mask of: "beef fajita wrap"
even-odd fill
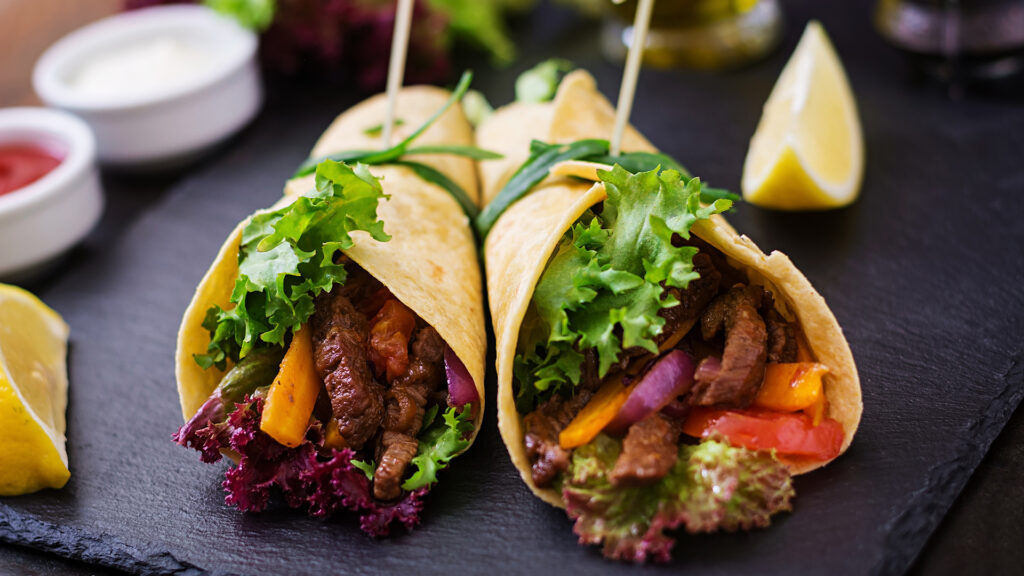
[[[380,125],[384,118],[383,96],[374,97],[341,114],[314,146],[311,163],[286,185],[285,196],[269,209],[258,211],[234,228],[200,283],[181,322],[176,353],[177,383],[185,424],[175,435],[176,442],[200,451],[203,462],[215,462],[225,454],[237,463],[225,475],[226,502],[245,511],[262,511],[273,493],[281,493],[287,504],[323,517],[345,508],[360,513],[362,529],[373,535],[386,535],[395,522],[410,528],[418,523],[425,494],[451,459],[467,449],[477,434],[483,414],[483,387],[486,340],[478,256],[465,207],[450,188],[471,199],[478,197],[474,161],[444,152],[472,147],[472,132],[453,94],[433,87],[411,87],[400,91],[395,135],[402,153],[381,156]],[[343,163],[324,156],[361,159],[378,164]]]
[[[732,206],[724,193],[705,187],[630,127],[619,158],[606,157],[615,113],[588,73],[579,70],[563,78],[553,101],[500,108],[477,131],[478,146],[503,150],[505,160],[482,162],[483,198],[490,203],[476,223],[484,239],[487,287],[496,341],[499,429],[513,462],[532,491],[544,501],[566,509],[582,544],[601,544],[607,557],[636,561],[670,559],[674,528],[697,533],[765,527],[774,513],[791,509],[792,477],[831,462],[850,445],[862,412],[859,379],[848,344],[824,300],[784,253],[765,254],[748,238],[737,233],[720,214]]]

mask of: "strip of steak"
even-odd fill
[[[337,422],[340,433],[349,447],[358,450],[372,437],[376,434],[384,414],[383,387],[374,380],[367,359],[366,343],[368,331],[366,317],[355,309],[341,289],[320,294],[315,301],[316,310],[310,321],[316,370],[324,383],[329,396],[333,416]]]
[[[373,488],[375,498],[382,500],[389,500],[397,498],[401,495],[401,481],[410,462],[416,456],[418,449],[418,441],[409,435],[397,433],[385,430],[381,437],[381,445],[383,451],[374,475]]]
[[[593,350],[588,350],[585,354],[580,385],[576,388],[574,396],[567,398],[556,394],[540,405],[523,419],[526,431],[524,439],[528,457],[531,462],[531,475],[535,484],[540,487],[548,486],[554,479],[568,467],[570,452],[560,447],[558,436],[561,432],[591,398],[601,382],[597,375],[597,358]]]
[[[724,326],[725,334],[725,344],[720,369],[713,371],[700,368],[711,359],[706,359],[698,366],[690,402],[695,405],[708,406],[746,407],[752,402],[763,380],[767,353],[767,336],[765,322],[758,313],[766,294],[760,286],[736,285],[726,293],[719,296],[708,306],[701,319],[701,332],[705,340],[713,339]]]
[[[653,483],[667,475],[675,464],[678,457],[678,442],[681,430],[679,425],[671,421],[669,417],[658,411],[631,425],[623,442],[623,448],[609,477],[612,484],[616,486],[641,486]]]
[[[767,362],[787,363],[796,361],[798,347],[795,327],[784,319],[775,309],[771,308],[764,315],[767,333]]]
[[[396,498],[401,495],[401,481],[409,464],[417,453],[418,443],[415,438],[422,426],[426,406],[432,394],[443,386],[445,377],[443,363],[445,343],[438,333],[431,326],[424,326],[416,332],[411,348],[411,353],[406,372],[394,380],[389,390],[385,393],[386,409],[383,424],[384,428],[378,448],[379,463],[374,475],[374,497],[385,501]]]

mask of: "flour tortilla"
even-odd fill
[[[380,178],[384,192],[392,197],[379,203],[378,214],[392,240],[378,243],[365,232],[353,232],[354,245],[343,253],[389,288],[396,297],[438,332],[465,365],[474,382],[481,402],[475,413],[474,438],[480,427],[483,413],[486,340],[481,281],[477,253],[468,218],[453,197],[444,189],[422,180],[404,166],[370,166],[371,173]],[[182,319],[176,350],[176,376],[183,417],[187,421],[213,392],[224,373],[212,367],[204,371],[192,357],[206,352],[210,333],[201,326],[207,309],[215,304],[227,309],[233,306],[229,300],[238,270],[237,260],[243,221],[231,233],[200,283]],[[376,113],[382,105],[382,96],[376,96],[343,113],[321,137],[310,157],[317,157],[350,149],[377,145],[362,130],[381,122]],[[444,103],[449,93],[432,87],[403,88],[398,101],[398,116],[406,121],[395,136],[413,130]],[[470,145],[472,132],[459,106],[453,106],[417,143]],[[433,156],[422,158],[460,184],[472,198],[478,196],[473,162],[456,162],[450,157]],[[288,181],[284,196],[270,210],[285,206],[314,185],[312,176]]]
[[[485,243],[487,286],[496,342],[499,430],[520,475],[538,497],[555,506],[565,507],[560,494],[551,488],[539,488],[533,483],[525,447],[523,419],[515,408],[513,365],[520,329],[538,280],[562,236],[586,210],[607,198],[603,185],[597,181],[597,169],[608,167],[582,162],[570,162],[557,166],[549,177],[529,195],[512,205],[497,221]],[[850,349],[835,318],[825,302],[785,254],[776,251],[766,256],[750,239],[737,233],[720,215],[697,223],[691,231],[722,252],[735,267],[746,272],[751,283],[763,285],[774,294],[778,311],[789,320],[798,322],[816,359],[831,369],[823,380],[829,404],[827,416],[836,419],[844,428],[843,452],[848,448],[859,423],[862,407],[859,379]],[[507,128],[531,131],[531,136],[500,134],[485,123],[477,132],[477,145],[486,148],[495,146],[490,138],[502,137],[519,142],[548,135],[551,142],[569,142],[584,138],[606,137],[611,133],[614,120],[612,105],[597,91],[595,82],[586,72],[578,71],[565,78],[552,104],[550,125],[517,124],[506,117],[507,109],[498,110],[490,121],[502,122]],[[627,130],[624,151],[654,151],[653,146],[636,131]],[[791,471],[800,474],[822,466],[822,462],[788,461]],[[489,181],[485,178],[485,199],[496,194],[504,179]],[[505,180],[514,170],[503,170]]]

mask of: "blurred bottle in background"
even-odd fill
[[[918,67],[928,74],[955,86],[973,80],[989,80],[1003,78],[1017,73],[1024,69],[1024,0],[879,0],[875,12],[875,25],[881,35],[894,45],[906,51]]]
[[[782,22],[781,11],[777,0],[659,0],[655,3],[644,55],[644,64],[658,67],[679,67],[714,70],[735,68],[764,57],[778,45],[781,38]],[[632,38],[632,24],[638,0],[630,0],[615,7],[605,22],[602,37],[602,47],[606,56],[614,60],[623,60]]]

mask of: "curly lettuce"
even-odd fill
[[[467,437],[474,428],[471,418],[472,406],[467,406],[457,412],[455,407],[449,407],[438,421],[432,423],[434,416],[424,420],[424,430],[418,437],[419,446],[417,455],[410,462],[417,469],[402,485],[403,490],[411,491],[430,486],[437,481],[436,473],[447,467],[449,461],[468,447],[470,443]]]
[[[693,223],[729,209],[732,201],[720,198],[706,205],[702,203],[700,178],[686,178],[677,171],[656,169],[633,174],[616,164],[611,170],[597,172],[608,193],[599,214],[587,211],[562,238],[539,281],[531,303],[537,315],[527,320],[516,361],[516,373],[519,384],[516,407],[525,413],[552,394],[578,384],[585,351],[596,351],[600,376],[604,376],[626,348],[637,347],[656,353],[655,337],[661,333],[665,322],[658,311],[680,304],[667,288],[685,289],[698,275],[691,262],[697,251],[696,247],[672,245],[674,235],[688,240]]]
[[[231,297],[234,307],[226,310],[214,305],[207,312],[202,326],[212,334],[207,353],[195,356],[196,363],[205,368],[215,365],[222,370],[228,360],[239,361],[257,346],[270,345],[284,346],[286,333],[298,329],[313,314],[315,297],[335,284],[343,284],[346,279],[345,265],[336,261],[337,254],[353,245],[351,233],[364,230],[374,239],[382,242],[390,239],[377,215],[378,201],[385,196],[379,182],[364,165],[358,164],[354,169],[342,163],[326,160],[317,165],[314,191],[277,210],[258,212],[251,217],[243,229],[238,259],[239,271]]]
[[[681,527],[691,534],[743,530],[769,526],[772,514],[789,510],[794,492],[788,469],[771,454],[731,446],[723,440],[711,439],[696,445],[681,445],[677,463],[667,476],[654,485],[639,487],[615,487],[608,478],[621,451],[621,442],[602,434],[589,444],[575,450],[562,486],[569,517],[575,521],[574,530],[582,544],[603,545],[603,555],[612,559],[643,562],[649,558],[663,562],[668,561],[675,540],[665,532]]]
[[[293,508],[305,508],[310,516],[324,518],[345,510],[358,513],[362,530],[375,538],[387,536],[395,524],[412,530],[420,521],[420,514],[429,486],[403,492],[402,497],[389,503],[374,499],[371,481],[351,449],[325,451],[323,433],[319,423],[309,426],[304,442],[293,448],[283,446],[259,429],[265,401],[258,394],[246,396],[237,403],[226,403],[226,398],[217,395],[218,414],[208,414],[201,422],[186,424],[175,435],[175,442],[199,450],[203,462],[217,462],[222,458],[221,450],[230,450],[239,455],[238,465],[227,470],[222,485],[225,491],[225,503],[247,512],[261,512],[269,507],[275,493],[280,494],[287,505]]]

